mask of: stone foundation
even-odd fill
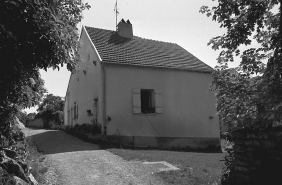
[[[218,138],[200,138],[178,137],[159,137],[137,136],[107,136],[107,138],[111,141],[112,141],[132,146],[141,147],[147,147],[163,149],[188,150],[195,150],[211,152],[221,152],[220,139]]]

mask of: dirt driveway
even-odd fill
[[[126,161],[119,157],[107,151],[102,149],[98,145],[82,142],[84,141],[60,131],[47,130],[41,129],[29,129],[27,128],[23,130],[26,136],[30,136],[39,149],[43,151],[46,157],[45,161],[49,169],[47,173],[47,184],[70,185],[79,185],[83,184],[90,185],[142,185],[161,185],[165,183],[152,174],[157,170],[138,161]]]

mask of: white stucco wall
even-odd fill
[[[202,138],[219,138],[219,124],[218,117],[215,116],[216,110],[214,93],[207,91],[212,80],[212,74],[192,72],[181,70],[147,67],[123,65],[102,63],[100,58],[84,29],[83,28],[80,39],[81,47],[79,53],[82,58],[77,71],[71,75],[68,88],[66,95],[64,125],[71,125],[89,123],[96,118],[95,114],[98,112],[97,119],[100,124],[107,127],[106,131],[108,135],[138,136],[159,137],[179,137]],[[157,89],[162,91],[163,105],[163,113],[147,115],[133,113],[133,102],[132,89]],[[78,106],[78,119],[73,119],[74,115],[68,113],[73,108],[75,101]],[[94,98],[98,98],[98,110],[96,110],[94,103]],[[87,110],[91,110],[92,115],[87,115]],[[106,116],[110,117],[111,121],[105,121]],[[96,66],[92,63],[96,60]]]
[[[196,137],[219,138],[219,124],[218,117],[214,115],[216,113],[214,93],[207,91],[212,80],[211,74],[192,72],[170,69],[145,67],[111,64],[105,64],[106,76],[106,116],[111,117],[111,121],[107,121],[107,135],[116,135],[120,134],[126,136],[136,136],[171,137]],[[164,112],[161,114],[148,115],[147,117],[142,114],[133,114],[132,107],[132,88],[145,89],[161,89],[163,97],[163,108]],[[154,130],[153,125],[159,133]],[[212,115],[212,119],[208,118]]]
[[[98,111],[97,119],[100,124],[103,124],[104,119],[103,114],[103,76],[100,57],[98,55],[95,51],[95,49],[89,39],[84,29],[83,29],[81,34],[80,41],[81,48],[79,52],[81,58],[81,62],[77,65],[79,66],[75,73],[71,75],[68,88],[66,95],[65,107],[64,112],[65,110],[65,125],[71,125],[87,123],[91,123],[91,119],[92,120],[96,118],[96,109],[94,105],[94,99],[98,98]],[[71,108],[74,108],[74,102],[78,107],[78,119],[69,118],[75,115],[69,115],[68,110],[71,110]],[[91,115],[87,114],[87,110],[91,110]],[[93,61],[95,61],[95,66]]]

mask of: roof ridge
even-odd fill
[[[178,45],[179,44],[165,41],[163,41],[153,39],[145,38],[138,36],[133,36],[135,37],[146,40],[150,40],[151,41],[165,43]]]
[[[113,30],[111,30],[99,28],[95,27],[85,26],[85,27],[97,29],[107,31],[116,32]]]

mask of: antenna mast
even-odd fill
[[[117,6],[117,0],[116,0],[115,9],[114,9],[116,16],[116,32],[117,30],[117,15],[119,14]]]

